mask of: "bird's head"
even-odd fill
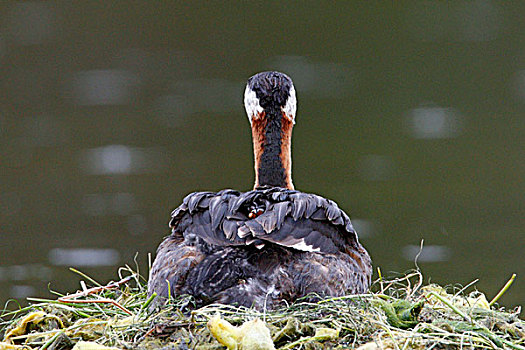
[[[255,121],[261,121],[265,119],[272,120],[279,119],[283,117],[293,124],[295,124],[295,119],[297,104],[295,89],[292,80],[286,75],[282,73],[274,71],[269,71],[256,74],[248,79],[244,97],[244,103],[247,115],[251,125]]]

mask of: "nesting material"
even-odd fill
[[[244,322],[239,328],[232,325],[227,321],[221,318],[219,313],[208,321],[207,326],[211,333],[220,343],[228,348],[228,350],[275,350],[275,347],[271,337],[270,332],[265,323],[258,318]]]
[[[2,311],[0,317],[0,349],[28,349],[78,350],[97,345],[101,349],[225,349],[249,350],[262,349],[322,349],[333,348],[386,349],[415,349],[438,348],[457,349],[476,348],[525,350],[525,321],[520,317],[521,307],[511,310],[498,307],[494,298],[489,298],[472,288],[447,288],[436,285],[423,285],[423,277],[420,272],[413,272],[397,278],[377,280],[370,293],[323,299],[315,296],[297,302],[285,308],[262,312],[253,309],[215,304],[195,309],[192,298],[187,296],[172,299],[162,308],[151,311],[144,280],[128,268],[125,273],[131,277],[118,282],[92,288],[84,287],[82,292],[70,294],[75,297],[56,300],[30,299],[31,305],[14,311]]]

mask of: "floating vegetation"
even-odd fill
[[[194,309],[192,298],[187,296],[169,300],[166,307],[156,310],[148,308],[153,298],[148,298],[144,280],[129,267],[119,269],[119,281],[103,285],[82,274],[86,281],[81,283],[82,290],[69,295],[61,295],[55,300],[28,298],[32,305],[13,311],[4,310],[0,315],[0,349],[47,349],[51,350],[132,349],[298,349],[357,348],[362,350],[379,349],[525,349],[525,321],[519,317],[520,307],[510,312],[494,306],[497,300],[511,284],[514,277],[490,303],[481,292],[473,292],[467,295],[465,291],[470,285],[462,289],[446,288],[436,285],[423,285],[423,277],[419,271],[388,280],[381,278],[374,285],[370,294],[355,295],[323,299],[313,303],[310,299],[300,300],[286,308],[261,312],[252,309],[216,304]],[[88,288],[85,282],[94,285]]]

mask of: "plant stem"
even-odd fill
[[[510,287],[514,281],[516,277],[516,276],[515,272],[503,287],[494,298],[490,301],[489,306],[491,306],[499,300],[499,299]]]

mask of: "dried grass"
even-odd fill
[[[519,317],[520,308],[510,311],[495,307],[497,299],[490,302],[480,292],[465,293],[466,288],[444,288],[437,285],[424,285],[422,275],[418,270],[392,279],[380,278],[368,294],[321,299],[317,302],[300,300],[286,308],[264,312],[227,305],[213,304],[194,310],[192,298],[187,296],[169,300],[168,305],[160,310],[149,311],[150,300],[145,289],[145,280],[127,266],[119,270],[119,281],[102,286],[88,276],[81,275],[95,287],[89,288],[82,282],[82,291],[66,296],[60,295],[57,300],[29,299],[32,305],[13,311],[4,310],[0,315],[0,349],[70,349],[81,340],[94,341],[99,344],[124,349],[224,349],[211,335],[206,324],[217,313],[236,326],[258,317],[265,321],[276,347],[280,349],[321,349],[332,348],[395,349],[525,349],[525,321]]]

